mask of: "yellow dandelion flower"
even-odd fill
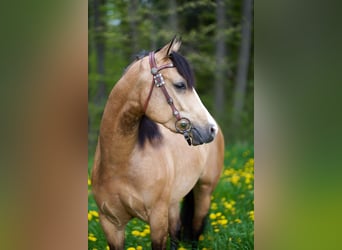
[[[249,217],[253,222],[254,220],[254,211],[250,211],[249,213]]]
[[[217,203],[213,202],[211,205],[211,209],[213,210],[217,210],[218,208]]]
[[[99,250],[97,248],[93,248],[92,250]]]
[[[240,176],[239,176],[235,174],[231,177],[231,182],[235,185],[237,185],[240,179]]]
[[[88,213],[88,221],[91,221],[92,219],[92,214]]]
[[[218,222],[214,221],[212,222],[211,223],[212,227],[213,226],[217,225],[217,223]]]
[[[136,248],[134,247],[131,247],[127,248],[127,250],[136,250]]]
[[[92,185],[91,184],[91,181],[89,177],[88,178],[88,186]]]
[[[234,173],[234,169],[226,169],[225,171],[224,169],[223,175],[226,176],[230,176]]]
[[[199,237],[199,241],[203,241],[204,240],[204,236],[201,234]]]
[[[224,215],[223,214],[220,218],[221,220],[226,219]]]
[[[140,232],[139,236],[140,234],[140,237],[145,237],[146,235],[146,233],[144,232]]]
[[[217,212],[216,215],[216,217],[218,217],[222,215],[222,213],[221,212]]]
[[[227,202],[225,202],[224,205],[226,208],[231,210],[233,206],[231,203]]]
[[[215,230],[214,228],[214,232],[217,233],[220,231],[217,227]]]
[[[150,234],[150,229],[149,228],[145,228],[143,232],[146,234]]]
[[[88,235],[88,240],[96,242],[95,241],[98,239],[96,237],[92,235]]]
[[[183,247],[179,247],[178,250],[185,250],[187,249]]]
[[[143,250],[143,247],[139,245],[139,246],[136,247],[136,250]]]
[[[109,246],[107,244],[106,249],[106,250],[110,250]]]
[[[140,232],[136,230],[134,230],[130,233],[134,236],[139,236],[140,234]]]
[[[213,220],[216,219],[216,214],[212,213],[209,215],[209,218]]]
[[[92,209],[89,213],[95,217],[99,217],[99,215],[97,211],[93,210]]]
[[[242,221],[238,218],[234,220],[236,223],[241,224]]]
[[[222,219],[218,221],[219,224],[224,225],[228,224],[228,220],[226,219]]]

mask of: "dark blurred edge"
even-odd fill
[[[1,28],[0,53],[0,80],[1,86],[0,97],[1,123],[0,164],[1,168],[0,181],[0,235],[1,249],[87,249],[87,23],[87,15],[88,5],[86,1],[48,1],[34,0],[28,1],[2,2],[0,9]]]

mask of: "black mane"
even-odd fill
[[[147,139],[154,146],[158,145],[162,140],[162,136],[157,124],[153,121],[148,118],[147,116],[143,115],[140,122],[139,126],[138,137],[138,142],[140,147],[143,147]]]
[[[138,137],[138,142],[140,147],[143,147],[147,139],[153,146],[159,145],[162,141],[162,136],[157,124],[144,115],[141,119],[139,126]],[[183,56],[178,53],[173,51],[169,56],[169,57],[176,68],[180,75],[182,75],[187,82],[188,88],[190,89],[194,88],[195,83],[193,71],[192,71],[188,62]],[[136,57],[136,61],[144,57],[149,54],[145,52]]]

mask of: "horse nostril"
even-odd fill
[[[215,136],[216,132],[216,127],[213,125],[211,125],[209,130],[211,135],[214,136]]]

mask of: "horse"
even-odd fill
[[[222,131],[202,103],[194,87],[194,75],[187,60],[178,51],[181,45],[181,38],[175,37],[162,48],[132,62],[112,89],[105,106],[101,122],[92,173],[92,190],[99,212],[99,220],[111,250],[122,250],[125,245],[125,226],[133,218],[138,218],[150,224],[152,250],[166,249],[168,236],[170,236],[170,249],[176,250],[181,240],[191,241],[193,248],[197,247],[199,237],[202,233],[206,218],[210,207],[211,195],[218,182],[223,167],[224,143]]]

